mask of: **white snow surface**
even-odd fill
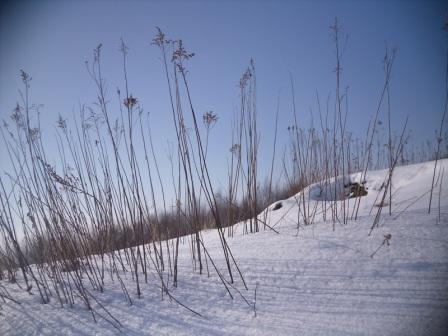
[[[365,179],[368,195],[362,197],[357,220],[349,220],[346,224],[332,221],[331,210],[327,209],[325,222],[322,209],[334,196],[334,182],[332,192],[326,193],[322,184],[316,184],[307,188],[304,193],[283,201],[280,209],[273,211],[276,201],[260,215],[276,232],[268,228],[254,234],[243,234],[243,222],[235,226],[236,233],[228,242],[248,286],[246,291],[234,267],[235,283],[231,289],[232,300],[209,263],[210,276],[193,271],[188,239],[180,247],[178,288],[169,287],[171,293],[179,302],[200,313],[199,317],[165,296],[162,300],[159,280],[156,273],[151,273],[147,284],[142,284],[143,297],[138,299],[129,273],[122,275],[135,305],[129,306],[124,298],[119,282],[106,276],[104,293],[94,292],[98,300],[123,324],[119,331],[100,317],[95,324],[91,314],[80,301],[73,308],[61,307],[55,298],[48,304],[40,304],[37,292],[32,296],[15,284],[0,282],[21,304],[0,302],[0,335],[309,335],[448,335],[448,183],[443,182],[439,198],[440,178],[434,190],[432,212],[428,214],[429,193],[434,166],[434,161],[396,168],[393,177],[392,216],[387,207],[383,208],[378,228],[369,233],[383,192],[382,185],[388,174],[387,170],[368,172]],[[223,275],[228,278],[217,230],[203,232],[203,241]],[[314,213],[314,224],[304,225],[297,202],[304,202],[309,214]],[[448,180],[448,159],[438,161],[438,170],[445,170],[444,181]],[[387,233],[391,235],[390,244],[381,246]],[[346,199],[348,209],[352,210],[355,199]],[[350,181],[360,181],[361,174],[350,175]]]

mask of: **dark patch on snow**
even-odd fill
[[[282,202],[277,202],[279,203],[276,203],[272,210],[275,211],[282,208],[283,207]]]
[[[366,196],[368,193],[364,184],[365,182],[361,184],[360,184],[357,182],[350,182],[349,184],[345,186],[348,190],[348,192],[347,196],[350,198],[352,198]]]

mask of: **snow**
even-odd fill
[[[286,335],[448,335],[448,183],[442,183],[439,214],[439,185],[434,189],[432,213],[427,211],[434,161],[396,168],[393,177],[392,217],[388,213],[388,207],[383,208],[379,226],[368,235],[383,192],[382,186],[388,170],[369,172],[364,180],[369,195],[362,197],[357,220],[350,220],[345,224],[336,222],[334,229],[330,211],[326,209],[326,222],[323,218],[325,200],[329,201],[336,184],[342,193],[345,189],[338,178],[332,193],[320,193],[323,183],[310,186],[301,194],[281,202],[283,207],[274,211],[277,201],[259,216],[279,233],[268,228],[256,234],[243,234],[243,222],[235,226],[236,234],[228,242],[249,287],[246,291],[240,279],[229,289],[235,298],[231,298],[213,270],[202,275],[193,271],[188,243],[181,244],[178,288],[169,287],[171,294],[180,302],[202,315],[198,316],[166,297],[162,301],[159,281],[155,272],[142,287],[143,297],[138,300],[130,274],[122,273],[134,304],[130,307],[123,296],[119,282],[106,276],[104,293],[95,292],[95,296],[122,324],[119,330],[101,318],[95,323],[90,312],[81,303],[61,309],[56,299],[47,304],[40,304],[37,293],[30,295],[15,284],[0,283],[21,305],[8,301],[1,303],[0,335]],[[218,267],[226,274],[219,238],[214,229],[202,233],[204,242]],[[298,218],[303,225],[303,216],[297,204],[304,198],[315,219],[313,224],[297,226]],[[448,173],[448,158],[438,162],[438,167]],[[355,199],[346,198],[347,208],[352,210]],[[360,173],[349,177],[351,181],[362,182]],[[383,244],[386,234],[391,234],[390,245]]]

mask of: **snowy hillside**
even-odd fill
[[[277,201],[259,216],[270,227],[256,234],[243,234],[243,222],[235,225],[236,233],[228,242],[248,286],[246,291],[240,279],[229,288],[232,300],[209,263],[210,275],[192,272],[189,244],[182,244],[179,259],[180,275],[178,288],[170,288],[170,292],[176,300],[201,315],[197,315],[166,296],[162,299],[158,275],[154,273],[142,289],[142,298],[138,300],[134,292],[130,292],[134,305],[130,307],[123,297],[120,282],[107,276],[104,293],[95,293],[98,300],[121,324],[100,319],[95,323],[90,312],[80,303],[71,308],[61,308],[56,299],[47,304],[40,304],[37,295],[31,295],[15,284],[0,281],[0,294],[7,292],[21,304],[8,300],[0,301],[0,335],[294,335],[448,335],[448,183],[439,181],[434,190],[432,212],[428,214],[429,193],[434,166],[433,162],[395,168],[392,183],[392,216],[386,203],[383,208],[378,227],[368,235],[379,207],[388,171],[368,172],[365,178],[359,173],[346,180],[312,185],[302,193],[287,200]],[[346,224],[332,220],[333,201],[346,202],[346,210],[352,214],[356,198],[348,198],[350,192],[342,185],[358,182],[368,193],[361,198],[357,220],[348,220]],[[203,233],[204,242],[217,265],[225,274],[225,264],[218,235],[212,230]],[[443,181],[448,181],[448,158],[437,163],[440,170],[444,170]],[[309,225],[304,225],[304,212],[315,220]],[[131,281],[130,275],[122,272],[122,281]]]

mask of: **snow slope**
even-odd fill
[[[228,242],[237,260],[249,288],[245,290],[239,279],[231,290],[235,299],[231,299],[215,273],[200,275],[192,271],[190,253],[187,243],[181,245],[178,288],[169,288],[176,299],[202,315],[198,316],[165,297],[162,301],[157,275],[153,274],[143,289],[143,299],[136,299],[134,286],[126,273],[134,304],[128,307],[118,282],[107,279],[105,293],[95,293],[99,299],[122,324],[121,334],[126,335],[448,335],[448,183],[442,183],[439,214],[439,185],[435,188],[431,215],[427,213],[428,200],[434,162],[398,167],[394,173],[392,215],[388,215],[388,208],[384,206],[379,226],[368,236],[379,201],[387,171],[369,172],[364,180],[369,195],[362,197],[357,221],[349,220],[346,225],[336,222],[334,228],[330,210],[326,210],[326,221],[323,221],[324,204],[328,204],[334,192],[322,191],[323,185],[316,184],[306,189],[303,194],[281,201],[283,207],[274,211],[275,203],[259,216],[278,232],[269,229],[255,234],[242,235],[244,223],[236,224],[236,234]],[[55,300],[45,305],[39,304],[37,295],[31,296],[13,284],[0,282],[21,304],[9,302],[1,303],[0,335],[115,335],[120,333],[116,328],[101,319],[95,324],[91,315],[82,304],[62,309]],[[203,233],[204,243],[225,275],[225,266],[217,233],[211,230]],[[315,221],[312,225],[298,227],[297,222],[303,223],[303,214],[297,204],[304,200],[309,213],[314,215]],[[448,180],[448,160],[439,161],[439,167],[445,170],[444,180]],[[391,234],[390,246],[382,245],[386,234]],[[360,182],[360,174],[354,174],[349,180]],[[348,199],[348,208],[352,208],[355,199]]]

